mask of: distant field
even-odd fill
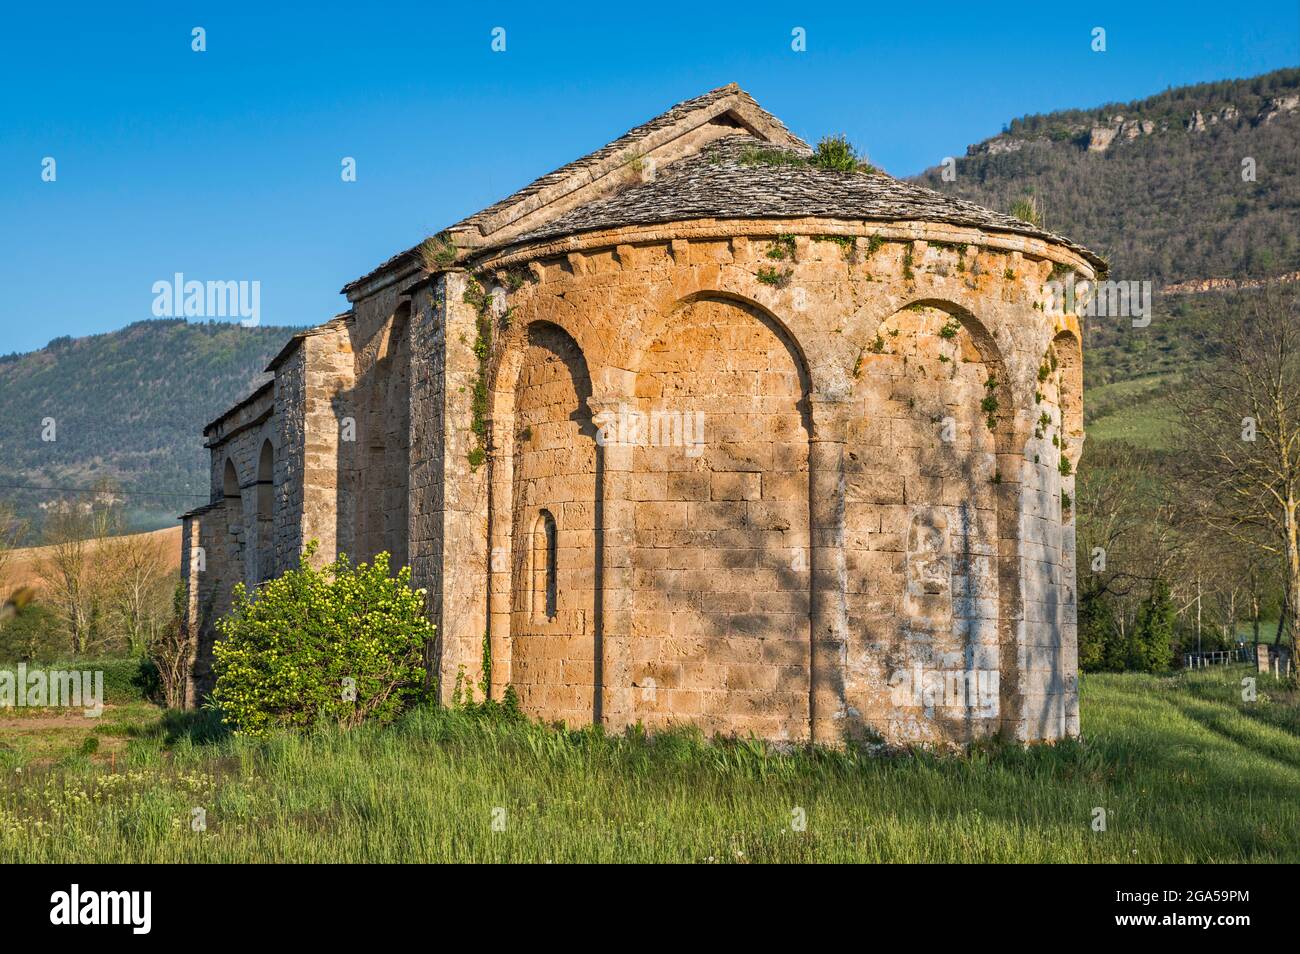
[[[1300,714],[1296,693],[1260,676],[1257,702],[1242,702],[1240,680],[1249,670],[1237,665],[1176,676],[1088,675],[1082,685],[1084,742],[1052,746],[991,748],[965,757],[919,753],[887,756],[822,751],[781,754],[758,742],[709,743],[689,734],[608,737],[442,709],[415,710],[392,728],[277,736],[265,742],[211,737],[213,722],[203,714],[161,713],[123,691],[100,723],[28,712],[25,733],[5,732],[0,758],[0,861],[121,862],[356,861],[670,861],[712,863],[835,861],[1114,862],[1300,861]],[[1105,831],[1093,830],[1098,808],[1106,811]],[[205,831],[191,828],[201,808]]]
[[[1084,395],[1086,430],[1089,439],[1099,441],[1120,440],[1144,449],[1167,450],[1174,446],[1174,438],[1178,425],[1178,413],[1169,401],[1169,388],[1176,387],[1180,378],[1176,375],[1160,375],[1133,379],[1087,389]]]
[[[19,586],[31,586],[39,589],[42,584],[36,568],[39,560],[48,551],[49,547],[34,547],[13,550],[5,567],[5,577],[0,582],[0,592],[6,592]],[[178,574],[180,569],[181,527],[177,525],[141,535],[157,541],[166,559],[166,571],[170,574]]]

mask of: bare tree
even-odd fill
[[[12,585],[8,578],[8,569],[12,556],[12,551],[16,545],[23,530],[23,524],[19,521],[11,507],[4,503],[0,503],[0,597],[5,596]]]
[[[131,534],[100,540],[94,561],[101,566],[105,584],[105,594],[115,627],[120,630],[133,654],[143,654],[163,623],[167,605],[167,564],[161,542],[148,534]]]
[[[26,524],[17,517],[11,506],[0,502],[0,623],[10,617],[28,603],[33,595],[29,587],[15,587],[9,572],[15,547],[25,533]]]
[[[173,594],[171,616],[164,624],[154,629],[147,646],[149,658],[153,660],[158,670],[160,685],[166,706],[170,708],[183,708],[186,701],[186,692],[192,646],[184,621],[184,602],[186,594],[182,586],[178,583]]]
[[[1156,470],[1149,455],[1124,443],[1107,448],[1102,459],[1097,454],[1081,472],[1075,489],[1078,500],[1078,559],[1081,584],[1094,594],[1123,597],[1160,579],[1168,580],[1179,553],[1174,530],[1174,508],[1156,481]]]
[[[1223,328],[1216,360],[1190,374],[1188,386],[1174,397],[1182,419],[1180,466],[1206,526],[1243,547],[1256,548],[1273,555],[1282,563],[1285,608],[1280,625],[1286,630],[1295,660],[1300,612],[1300,325],[1295,287],[1270,286],[1253,298],[1237,326]]]
[[[103,562],[96,559],[96,551],[120,526],[120,512],[112,486],[102,481],[92,498],[66,500],[50,511],[44,530],[45,547],[36,564],[37,572],[44,582],[48,600],[61,619],[73,655],[85,655],[97,640],[96,623],[104,606],[106,575]]]

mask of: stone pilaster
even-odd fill
[[[811,611],[810,714],[812,741],[821,744],[837,744],[841,741],[846,712],[845,689],[848,638],[847,577],[844,544],[845,522],[845,489],[844,456],[850,406],[847,402],[813,397],[810,402],[812,410],[812,433],[809,447]]]
[[[349,485],[343,477],[355,447],[355,412],[350,397],[354,384],[353,354],[345,323],[340,322],[325,332],[306,337],[301,346],[304,352],[303,477],[302,538],[305,543],[315,539],[319,544],[314,560],[315,565],[330,563],[340,552],[346,552],[351,543],[351,522],[345,518],[352,513]]]
[[[631,680],[632,636],[631,608],[632,604],[634,528],[634,504],[630,498],[628,483],[632,468],[634,447],[627,443],[609,442],[598,447],[599,500],[600,518],[597,524],[597,634],[600,668],[600,720],[610,732],[618,732],[637,721],[635,691]],[[625,397],[600,398],[592,397],[587,400],[596,426],[617,416],[629,399]]]
[[[443,701],[450,701],[458,684],[479,699],[484,641],[488,634],[489,555],[488,550],[488,465],[473,466],[469,457],[479,442],[473,431],[473,397],[481,371],[473,348],[477,334],[475,309],[463,300],[467,278],[463,272],[447,272],[413,295],[411,333],[410,412],[411,458],[410,555],[415,585],[426,588],[430,613],[438,632],[430,661]]]
[[[511,680],[512,647],[511,643],[512,557],[513,414],[503,413],[488,422],[490,501],[489,523],[491,538],[489,542],[489,588],[488,625],[492,660],[491,697],[500,700]]]

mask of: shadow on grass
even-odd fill
[[[157,721],[147,725],[131,727],[127,733],[130,738],[160,740],[169,747],[182,740],[187,740],[194,745],[210,745],[220,743],[232,735],[230,728],[222,722],[220,712],[214,709],[203,708],[195,710],[185,710],[171,709],[165,710]]]
[[[1296,749],[1293,739],[1282,734],[1286,731],[1271,719],[1243,709],[1212,710],[1208,702],[1188,702],[1180,701],[1174,704],[1182,715],[1224,740],[1240,747],[1248,752],[1291,770],[1300,770],[1300,753]]]

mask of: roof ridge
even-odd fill
[[[548,185],[562,180],[570,174],[588,165],[593,165],[645,138],[651,133],[671,125],[690,113],[703,108],[729,96],[737,95],[765,114],[779,130],[796,139],[778,118],[762,109],[754,98],[736,83],[732,82],[694,97],[683,100],[630,129],[604,145],[535,179],[489,206],[449,226],[449,230],[476,225],[492,214],[494,210],[502,210],[541,190],[544,184]]]
[[[634,127],[602,146],[534,179],[508,195],[447,227],[438,234],[461,231],[486,238],[509,222],[492,229],[484,228],[494,216],[499,216],[551,188],[579,176],[585,171],[596,169],[662,130],[670,128],[695,112],[734,97],[739,105],[760,114],[762,123],[785,142],[767,140],[774,145],[787,145],[797,148],[808,148],[807,144],[796,136],[774,115],[761,107],[753,97],[734,81],[679,102]],[[411,260],[419,249],[418,244],[392,257],[365,275],[343,286],[344,294],[381,273],[405,261]],[[575,188],[597,181],[598,175],[576,184]],[[744,127],[754,133],[747,122]]]

